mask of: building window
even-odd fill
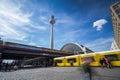
[[[120,6],[116,5],[112,7],[115,9],[115,10]]]

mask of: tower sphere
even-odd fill
[[[54,15],[51,16],[50,24],[53,24],[51,25],[55,24],[55,22]]]

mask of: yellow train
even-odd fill
[[[117,51],[107,51],[95,53],[84,54],[76,55],[62,57],[54,58],[54,66],[64,67],[73,66],[79,66],[85,61],[89,61],[90,62],[90,66],[100,66],[100,62],[99,62],[101,58],[107,58],[111,61],[111,65],[114,66],[120,66],[120,50],[115,50]]]

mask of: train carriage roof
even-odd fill
[[[101,54],[101,53],[105,54],[113,52],[120,52],[120,50],[110,50],[112,51],[108,51],[96,52],[93,54]]]

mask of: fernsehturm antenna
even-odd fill
[[[50,39],[51,49],[55,48],[54,47],[54,33],[53,29],[55,22],[54,16],[52,11],[52,13],[50,23],[51,24],[51,28]]]

